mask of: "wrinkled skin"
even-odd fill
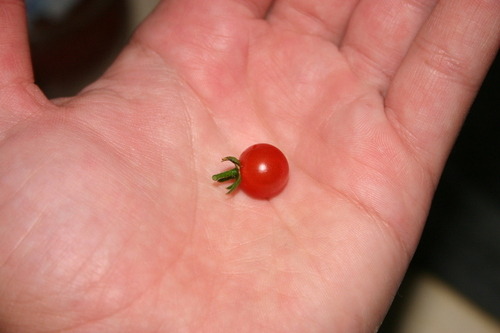
[[[48,101],[33,83],[21,0],[0,0],[0,331],[11,332],[373,332],[381,322],[416,247],[441,170],[469,106],[498,47],[500,2],[496,0],[417,1],[291,0],[174,0],[163,2],[142,25],[117,60],[101,78],[74,97]],[[230,196],[209,177],[221,169],[220,156],[237,154],[255,142],[268,142],[281,148],[290,161],[290,180],[285,190],[272,200],[253,200],[240,191]]]

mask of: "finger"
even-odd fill
[[[500,0],[456,0],[439,2],[431,16],[416,39],[389,89],[386,101],[387,115],[414,151],[416,155],[436,177],[440,172],[446,157],[481,82],[499,47],[500,35]]]
[[[350,62],[352,68],[361,78],[375,86],[384,94],[389,83],[400,64],[414,38],[436,4],[437,0],[400,0],[396,1],[390,0],[373,1],[369,0],[363,0],[355,10],[347,32],[341,46],[342,52]]]
[[[273,0],[214,0],[208,1],[188,0],[163,1],[136,33],[134,40],[159,54],[170,66],[177,68],[179,75],[192,84],[192,88],[203,98],[214,96],[219,100],[224,98],[228,90],[234,87],[244,74],[246,58],[248,54],[249,40],[252,36],[266,28],[267,23],[263,20]]]
[[[29,46],[26,22],[24,1],[20,0],[0,0],[0,87],[9,84],[17,82],[33,82],[33,77],[29,50]]]
[[[268,10],[272,4],[274,0],[214,0],[208,1],[186,0],[173,0],[169,1],[161,1],[159,5],[140,30],[150,31],[150,29],[157,30],[164,28],[175,29],[184,28],[183,33],[190,28],[201,27],[205,28],[210,27],[215,29],[219,27],[229,19],[235,20],[246,19],[255,19],[264,18]],[[193,30],[192,34],[196,36],[196,31]],[[190,24],[185,26],[182,25],[188,23]]]
[[[209,1],[187,0],[172,0],[170,1],[162,1],[150,16],[141,26],[134,36],[142,42],[161,52],[170,49],[177,50],[177,56],[182,55],[184,50],[179,50],[180,45],[184,46],[189,44],[192,49],[199,53],[198,56],[203,56],[209,51],[220,53],[232,47],[231,42],[237,37],[247,37],[240,31],[235,31],[237,26],[240,30],[249,25],[241,23],[254,22],[264,18],[273,1],[269,0],[213,0]]]
[[[320,36],[337,44],[342,38],[344,34],[351,15],[359,0],[332,0],[328,1],[320,0],[276,0],[268,16],[268,21],[274,25],[300,33]]]

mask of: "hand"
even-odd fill
[[[373,332],[383,318],[417,244],[440,172],[467,110],[499,44],[500,4],[497,0],[411,1],[279,0],[275,1],[183,0],[166,1],[145,21],[116,62],[101,78],[74,97],[48,101],[33,83],[21,0],[0,0],[0,311],[0,327],[3,332],[257,332]],[[290,181],[281,195],[267,201],[253,199],[240,192],[227,196],[224,187],[211,181],[211,175],[228,166],[220,163],[221,156],[238,155],[248,146],[260,142],[273,143],[287,155],[290,165]]]

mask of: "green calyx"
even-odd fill
[[[232,162],[235,166],[234,168],[212,176],[212,180],[219,182],[223,182],[228,181],[234,179],[235,181],[229,186],[225,188],[228,189],[227,195],[228,194],[235,190],[239,185],[241,181],[240,166],[241,166],[240,162],[237,158],[230,156],[222,158],[222,162],[227,161]]]

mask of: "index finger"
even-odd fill
[[[403,61],[389,89],[386,100],[386,110],[387,116],[429,172],[437,179],[470,105],[498,49],[500,40],[500,2],[496,0],[457,0],[455,1],[440,1],[426,23],[417,36],[406,57]]]

